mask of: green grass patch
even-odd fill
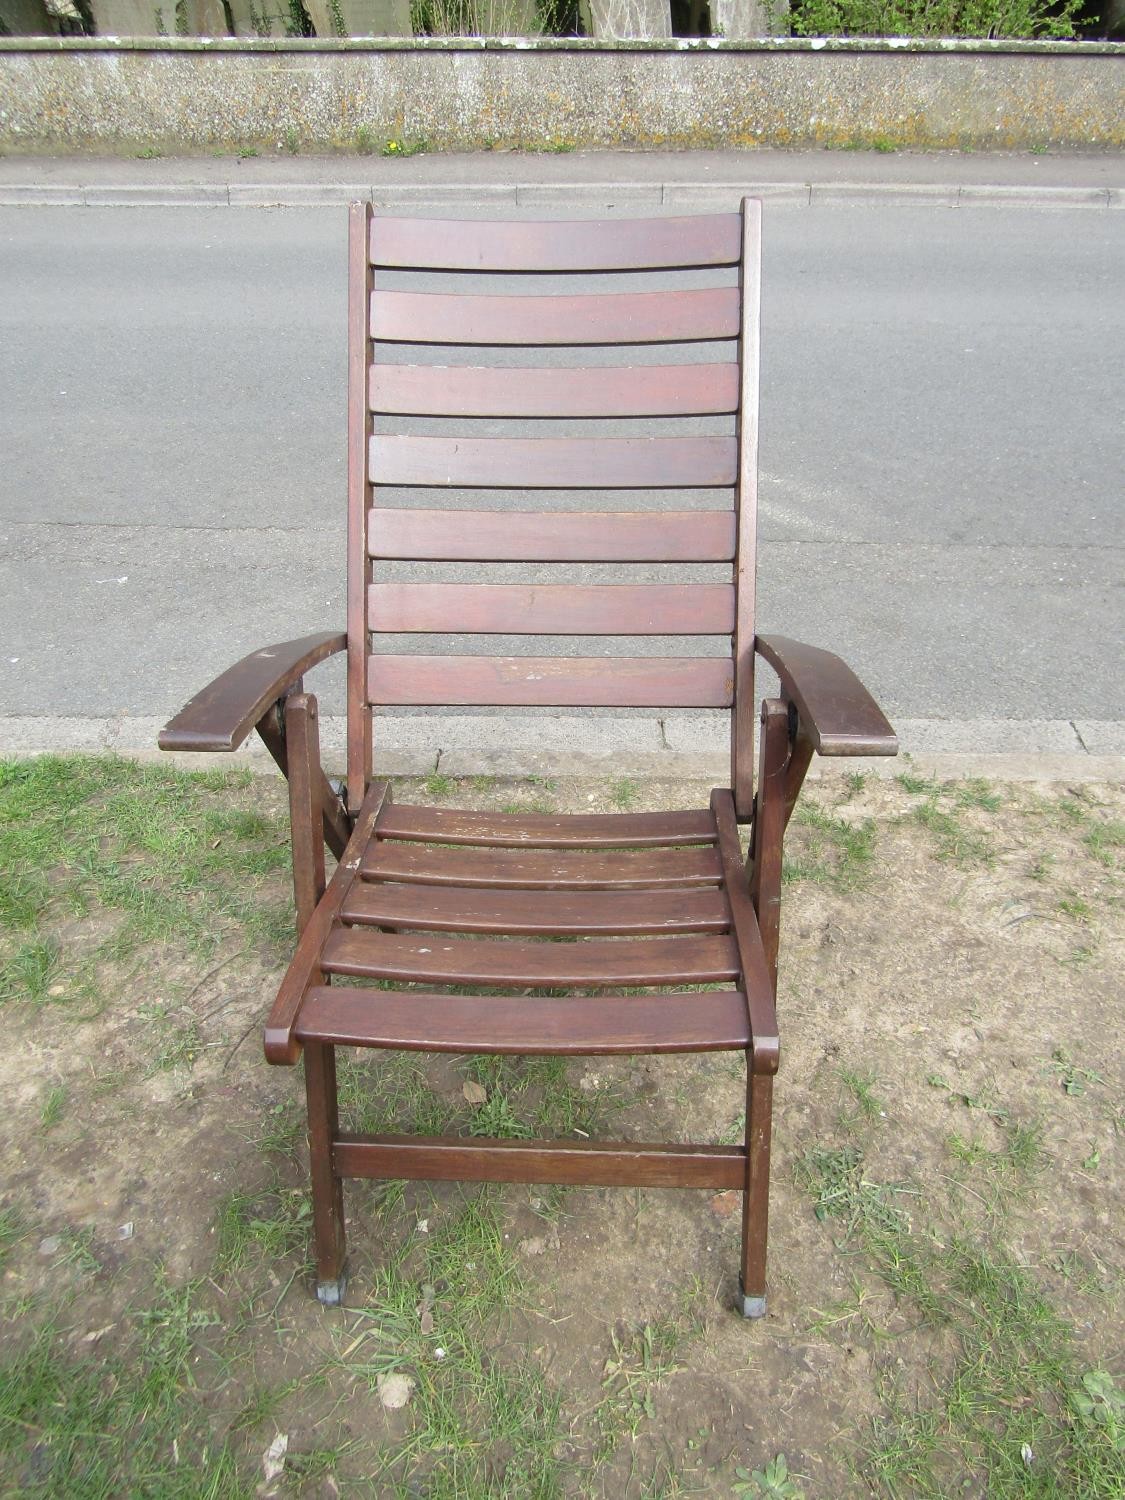
[[[262,899],[264,882],[289,863],[288,836],[285,820],[237,805],[231,795],[252,783],[248,772],[187,773],[171,766],[144,766],[115,757],[45,756],[31,761],[0,761],[0,863],[7,872],[0,901],[0,1000],[40,1003],[50,998],[89,998],[96,993],[98,971],[103,965],[128,963],[159,946],[175,942],[202,956],[213,952],[233,929],[250,941],[282,950],[292,933],[287,903]],[[62,949],[52,924],[96,914],[110,916],[113,929],[89,950],[73,954]]]
[[[861,887],[870,874],[873,863],[876,838],[876,824],[871,818],[856,822],[832,815],[807,798],[798,805],[793,821],[796,827],[790,834],[783,864],[783,881],[791,883],[807,880],[829,884],[837,890],[846,891]]]

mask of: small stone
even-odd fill
[[[135,1228],[133,1220],[117,1226],[117,1238],[121,1241],[127,1241],[134,1237]]]
[[[400,1373],[378,1374],[377,1381],[377,1388],[380,1401],[386,1410],[397,1410],[406,1406],[411,1398],[415,1383],[411,1377]]]
[[[543,1254],[547,1247],[545,1237],[537,1236],[524,1239],[519,1242],[518,1250],[526,1256],[538,1256]]]
[[[43,1238],[40,1242],[38,1248],[38,1253],[45,1257],[53,1255],[57,1253],[62,1243],[61,1236],[55,1235]]]

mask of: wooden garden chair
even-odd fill
[[[159,736],[165,750],[234,750],[255,727],[288,778],[299,941],[265,1027],[265,1056],[276,1065],[304,1060],[319,1300],[337,1305],[345,1293],[344,1178],[361,1177],[738,1189],[744,1194],[738,1310],[751,1318],[764,1313],[772,1085],[780,1054],[775,1006],[783,834],[812,755],[891,755],[897,747],[890,725],[858,680],[834,654],[754,630],[760,204],[747,199],[738,214],[598,222],[450,222],[381,217],[356,204],[350,218],[349,484],[347,629],[274,646],[243,659],[190,702]],[[389,705],[715,707],[731,711],[731,783],[712,792],[708,806],[675,812],[565,816],[464,812],[397,804],[378,770],[378,713]],[[359,1136],[339,1128],[334,1052],[338,1046],[479,1053],[576,1055],[740,1051],[748,1068],[745,1142],[729,1146]],[[404,655],[385,650],[395,633],[718,636],[721,656]],[[390,581],[383,574],[408,562],[724,564],[722,583],[494,584]],[[339,792],[320,769],[316,698],[303,690],[302,675],[326,657],[347,650],[347,783]],[[465,436],[468,419],[647,418],[638,436]],[[619,491],[710,490],[709,508],[637,511]],[[762,703],[755,789],[753,686],[756,653],[778,672],[781,696]],[[521,363],[481,368],[472,346],[570,351]],[[412,290],[406,271],[475,278],[469,291]],[[598,509],[578,511],[544,503],[550,489],[596,491]],[[443,487],[502,492],[465,510],[443,506]],[[585,346],[656,346],[608,369]],[[557,291],[572,273],[601,273],[596,292]],[[698,435],[698,416],[725,417],[727,435]],[[480,272],[507,275],[504,292],[481,293]],[[668,269],[695,271],[692,289],[668,288]],[[411,488],[411,508],[388,505],[388,490]],[[709,344],[709,362],[683,362],[690,345]],[[439,347],[437,365],[396,345]],[[739,824],[750,824],[750,857],[741,854]],[[326,882],[325,843],[338,861]]]

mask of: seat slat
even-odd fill
[[[637,891],[570,894],[556,893],[546,901],[542,892],[430,887],[360,881],[354,884],[341,912],[344,923],[409,929],[518,935],[564,935],[607,936],[652,933],[724,932],[730,928],[729,910],[723,894],[715,888],[669,892]]]
[[[734,413],[738,406],[739,372],[735,363],[612,368],[482,368],[375,364],[370,370],[369,399],[372,411],[388,414],[479,417],[574,418],[650,417]]]
[[[409,937],[356,928],[336,928],[322,948],[321,965],[324,972],[413,983],[514,987],[533,986],[572,986],[610,989],[625,985],[658,985],[707,983],[738,979],[738,947],[730,934],[639,939],[596,939],[573,943],[457,939],[435,934]]]
[[[732,487],[737,473],[737,444],[735,438],[718,436],[615,438],[482,438],[455,436],[377,435],[370,439],[369,460],[371,482],[388,486],[602,489]]]
[[[436,656],[381,654],[368,657],[367,684],[368,703],[375,705],[469,705],[697,707],[729,707],[733,697],[733,667],[729,658],[603,658]]]
[[[717,839],[715,821],[708,810],[634,813],[560,815],[463,811],[393,803],[386,808],[378,826],[378,838],[451,844],[468,844],[505,847],[596,848],[713,844]]]
[[[461,346],[577,346],[693,342],[736,338],[739,332],[739,296],[737,287],[694,290],[566,295],[482,295],[376,290],[371,295],[370,333],[373,339],[391,342]]]
[[[369,253],[371,265],[393,268],[503,272],[632,270],[733,265],[740,259],[742,227],[740,214],[724,214],[608,221],[555,221],[551,222],[421,219],[375,216],[370,226]]]
[[[450,847],[434,848],[381,840],[368,846],[360,870],[365,879],[421,883],[430,887],[459,886],[537,890],[661,890],[716,885],[722,876],[718,851],[709,847],[618,851],[593,854],[563,850],[547,852],[505,848],[469,849]]]
[[[735,593],[732,584],[616,585],[480,585],[379,582],[368,590],[368,626],[375,631],[420,633],[515,634],[704,635],[729,633],[734,629]]]
[[[744,1049],[750,1039],[745,1000],[737,990],[633,996],[570,997],[563,999],[389,992],[319,985],[309,990],[296,1027],[301,1041],[321,1040],[334,1044],[462,1053],[600,1055]]]
[[[526,512],[375,508],[368,513],[368,548],[372,557],[403,560],[700,562],[733,560],[736,538],[734,510],[687,512]]]

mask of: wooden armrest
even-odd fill
[[[797,708],[802,727],[817,752],[823,756],[896,755],[899,743],[890,723],[861,682],[840,658],[830,652],[781,636],[756,636],[756,650],[777,672],[785,694]]]
[[[316,664],[346,648],[346,634],[336,632],[314,634],[261,649],[242,659],[199,692],[162,730],[157,739],[161,749],[172,751],[235,751],[274,702]]]

